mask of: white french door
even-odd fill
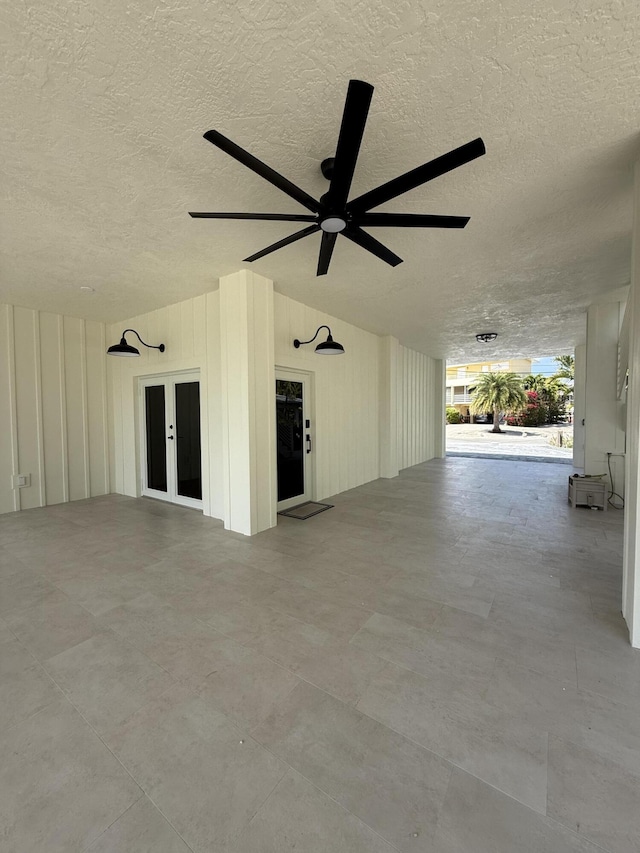
[[[200,389],[199,371],[162,376],[146,377],[139,380],[141,419],[142,472],[142,495],[191,507],[202,509]]]
[[[313,499],[313,465],[314,435],[312,429],[312,378],[310,374],[301,372],[276,369],[276,402],[278,510],[286,509]]]

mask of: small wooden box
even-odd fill
[[[569,476],[568,493],[568,501],[575,508],[579,506],[595,507],[606,512],[607,506],[607,483],[596,478],[572,476]]]

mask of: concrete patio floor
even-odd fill
[[[191,510],[147,500],[113,496],[0,516],[0,785],[0,830],[5,853],[215,853],[393,853],[631,853],[640,849],[640,654],[629,647],[620,609],[622,514],[567,506],[567,466],[448,457],[408,469],[394,480],[378,480],[331,499],[336,507],[307,521],[281,518],[278,527],[247,540]]]

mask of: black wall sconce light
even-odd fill
[[[135,357],[140,356],[139,350],[126,342],[125,335],[130,332],[136,335],[138,339],[145,347],[158,349],[160,352],[164,352],[165,348],[164,343],[157,346],[146,344],[134,329],[126,329],[123,333],[119,344],[108,347],[107,354],[115,356],[126,357]]]
[[[313,338],[308,341],[301,341],[298,339],[294,339],[293,344],[295,348],[299,348],[300,346],[312,343],[317,337],[321,329],[327,329],[328,335],[325,342],[321,342],[316,346],[315,351],[317,354],[330,355],[335,355],[344,354],[344,347],[333,339],[330,328],[325,325],[321,325],[317,330]]]
[[[476,340],[479,342],[488,342],[492,341],[496,339],[498,335],[494,332],[486,332],[482,333],[476,334]]]

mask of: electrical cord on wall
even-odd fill
[[[616,509],[620,510],[624,508],[625,504],[624,498],[615,491],[615,486],[611,466],[611,453],[607,453],[607,460],[609,475],[611,483],[611,490],[608,497],[608,501],[609,505]],[[620,505],[614,503],[612,498],[616,497],[620,499],[621,503]]]

